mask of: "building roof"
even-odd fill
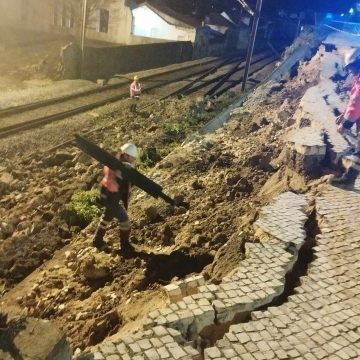
[[[201,25],[201,21],[193,16],[179,13],[170,8],[155,1],[148,0],[138,5],[138,7],[146,6],[152,10],[164,20],[168,23],[172,25],[188,28],[196,28]]]
[[[172,25],[188,28],[195,28],[199,27],[203,25],[203,21],[196,17],[192,15],[184,14],[176,11],[168,6],[163,2],[161,3],[156,0],[148,0],[139,4],[138,7],[145,6],[149,8],[162,18],[168,23]],[[213,13],[208,14],[204,20],[204,25],[212,26],[223,29],[234,25],[220,14],[215,12],[211,12]]]

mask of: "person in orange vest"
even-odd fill
[[[130,108],[130,112],[135,113],[136,113],[137,104],[140,99],[141,93],[141,86],[139,82],[139,78],[138,76],[134,76],[134,81],[131,83],[130,88],[130,95],[131,101]]]
[[[100,203],[106,207],[98,225],[93,241],[93,246],[104,251],[108,249],[107,244],[104,240],[104,236],[108,226],[113,218],[117,218],[119,222],[120,234],[120,252],[124,255],[134,252],[134,249],[129,241],[131,226],[127,212],[128,204],[131,193],[132,184],[128,181],[122,178],[121,171],[119,170],[115,172],[108,167],[104,165],[104,176],[101,181],[100,199]],[[123,162],[126,166],[133,167],[138,157],[138,149],[133,143],[126,143],[121,147],[121,151],[116,154],[116,158]]]

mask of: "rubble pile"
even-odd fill
[[[131,139],[142,147],[148,155],[142,159],[158,162],[156,154],[162,159],[147,175],[164,187],[165,192],[177,197],[178,207],[173,208],[138,191],[133,194],[129,212],[133,226],[131,240],[138,254],[129,260],[118,256],[115,251],[109,254],[100,252],[90,245],[98,218],[85,227],[67,216],[63,209],[75,191],[90,188],[96,184],[102,168],[73,148],[44,156],[35,155],[22,162],[13,156],[0,170],[1,211],[0,278],[9,291],[0,301],[3,309],[14,315],[19,313],[44,319],[50,319],[66,333],[74,349],[83,349],[98,343],[111,334],[125,332],[137,327],[150,311],[165,307],[167,299],[163,286],[195,273],[202,273],[204,281],[216,284],[235,269],[245,256],[245,244],[254,241],[253,223],[257,220],[259,208],[275,196],[287,190],[306,191],[306,184],[304,178],[281,182],[277,188],[271,185],[273,180],[291,172],[283,158],[284,136],[294,123],[293,115],[304,92],[318,80],[317,66],[319,59],[316,55],[309,63],[300,66],[298,77],[257,90],[242,108],[234,112],[230,122],[213,134],[196,138],[171,152],[171,147],[183,140],[192,127],[179,129],[168,125],[195,117],[204,121],[210,117],[206,109],[200,113],[194,101],[171,100],[154,108],[154,112],[114,124],[114,118],[107,120],[114,125],[92,136],[94,140],[110,149],[117,149],[121,142]],[[107,240],[114,251],[119,247],[119,229],[114,225],[108,231]]]

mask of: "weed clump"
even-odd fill
[[[98,217],[101,213],[101,209],[99,208],[97,200],[98,196],[98,189],[92,189],[88,191],[79,191],[73,194],[69,203],[65,205],[65,209],[68,214],[69,220],[70,225],[78,225],[82,227],[88,225],[94,218]]]

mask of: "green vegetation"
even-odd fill
[[[176,138],[185,136],[186,132],[190,128],[191,124],[189,122],[185,121],[180,121],[182,122],[177,122],[173,123],[167,122],[162,125],[165,135],[170,137],[174,137]]]
[[[73,213],[80,221],[86,223],[90,223],[93,219],[101,214],[101,211],[97,204],[98,190],[96,189],[92,189],[88,191],[81,191],[77,192],[72,195],[71,200],[65,207],[66,210]]]

